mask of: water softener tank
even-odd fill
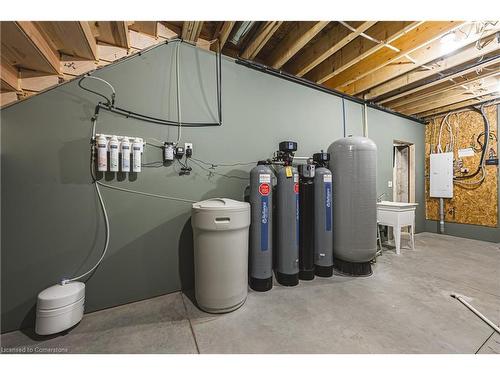
[[[329,277],[333,275],[333,222],[332,218],[333,214],[332,209],[332,174],[326,167],[330,158],[328,153],[321,152],[313,155],[313,159],[316,164],[314,180],[314,267],[316,275],[322,277]]]
[[[299,176],[296,168],[290,165],[280,166],[277,175],[276,213],[277,235],[276,277],[278,282],[285,286],[293,286],[298,284],[299,259]]]
[[[376,228],[377,224],[376,203],[376,163],[377,149],[375,143],[368,138],[355,136],[340,139],[332,143],[328,149],[330,156],[330,166],[334,186],[333,193],[333,244],[334,266],[340,273],[355,276],[366,276],[372,273],[370,262],[376,254]]]
[[[315,165],[311,163],[299,165],[300,182],[299,185],[299,270],[299,279],[304,280],[310,280],[314,279],[314,218],[315,214],[314,195],[314,187]]]
[[[273,226],[272,217],[273,195],[272,177],[275,176],[266,161],[259,161],[257,166],[252,169],[250,173],[250,185],[249,200],[251,207],[250,241],[249,258],[249,284],[252,289],[258,291],[266,291],[272,289],[272,269],[273,251],[272,246],[273,242],[272,234]]]

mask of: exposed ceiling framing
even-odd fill
[[[6,21],[1,23],[1,105],[32,95],[62,82],[174,37],[179,37],[204,49],[216,51],[221,47],[223,55],[254,61],[285,72],[386,107],[398,112],[423,118],[500,98],[500,21],[463,22],[459,21],[351,21],[347,22],[309,21],[263,21],[259,22],[221,21],[51,21],[42,22]]]

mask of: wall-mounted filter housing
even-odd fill
[[[341,273],[356,276],[370,275],[372,272],[370,262],[376,254],[376,228],[377,224],[376,201],[376,177],[377,149],[375,143],[368,138],[355,136],[340,139],[331,144],[328,150],[330,157],[330,166],[333,182],[335,186],[333,190],[333,244],[334,266]]]
[[[37,299],[35,332],[39,335],[49,335],[61,332],[72,327],[81,321],[84,312],[85,292],[85,284],[81,282],[69,282],[65,284],[58,284],[50,287],[40,292]]]
[[[174,159],[174,146],[172,142],[165,142],[164,145],[163,149],[164,153],[164,161],[173,161]]]

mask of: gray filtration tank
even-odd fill
[[[377,148],[373,141],[364,137],[349,137],[334,141],[327,150],[330,155],[330,166],[334,186],[333,193],[333,243],[334,265],[338,272],[348,275],[364,276],[372,274],[370,262],[376,254],[376,228],[377,224],[376,203],[376,166]]]
[[[272,180],[274,176],[273,172],[265,162],[259,162],[259,164],[250,171],[250,185],[249,200],[251,207],[250,241],[249,258],[249,284],[252,289],[258,291],[266,291],[272,289],[272,268],[273,220],[272,222],[273,191]]]
[[[314,205],[315,209],[314,230],[314,253],[315,275],[323,277],[330,277],[333,273],[333,234],[332,189],[332,174],[326,167],[320,167],[316,169],[314,180]]]
[[[289,167],[280,167],[277,176],[277,190],[276,205],[277,211],[276,216],[277,232],[277,244],[276,273],[277,281],[281,284],[287,286],[293,286],[298,284],[299,259],[299,176],[296,167],[287,166]]]

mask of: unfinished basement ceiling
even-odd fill
[[[461,21],[331,21],[204,21],[48,21],[44,22],[6,21],[1,23],[1,105],[21,99],[169,39],[179,37],[204,49],[216,51],[220,40],[223,55],[256,62],[383,106],[403,114],[423,118],[472,105],[500,99],[500,21],[465,22]]]

